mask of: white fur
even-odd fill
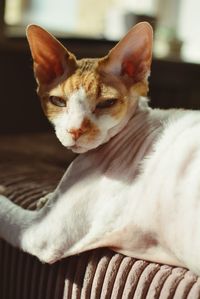
[[[70,132],[71,129],[79,129],[84,119],[89,112],[88,101],[87,101],[85,92],[83,88],[80,88],[80,89],[72,94],[71,95],[68,100],[66,109],[60,114],[55,118],[52,121],[55,127],[56,134],[59,139],[64,146],[70,147],[76,144],[75,143],[75,142]],[[56,97],[57,95],[57,90],[56,92]],[[54,94],[55,96],[55,92],[54,90]]]
[[[50,263],[67,256],[101,246],[107,246],[127,255],[152,261],[187,267],[200,274],[200,175],[200,112],[172,110],[171,111],[153,110],[143,103],[129,120],[128,126],[124,126],[122,130],[106,144],[97,149],[79,156],[68,169],[47,205],[38,212],[26,211],[18,207],[1,195],[0,200],[0,235],[9,242],[36,256],[41,260]],[[84,117],[84,112],[88,112],[81,102],[77,104],[73,102],[76,98],[77,93],[70,101],[71,109],[81,109],[80,117]]]

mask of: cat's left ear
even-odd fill
[[[35,76],[39,84],[50,84],[56,79],[60,77],[65,73],[68,75],[73,72],[76,67],[76,60],[75,56],[66,49],[57,39],[44,29],[37,25],[29,25],[26,32],[34,64],[34,70]]]
[[[149,23],[145,22],[141,22],[132,28],[127,34],[109,53],[100,63],[99,68],[103,73],[111,74],[123,77],[127,81],[132,85],[134,82],[145,81],[150,73],[150,69],[152,57],[152,53],[153,33],[152,28]]]

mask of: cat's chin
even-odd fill
[[[77,144],[71,146],[67,146],[67,148],[75,153],[80,154],[85,153],[89,151],[94,150],[100,146],[101,145],[105,143],[105,142],[103,143],[98,143],[94,144],[89,147],[88,145],[86,146],[77,145]]]
[[[90,150],[91,149],[81,147],[76,145],[72,146],[68,146],[67,148],[73,152],[79,154],[84,153]]]

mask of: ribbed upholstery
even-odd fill
[[[14,248],[0,240],[0,299],[69,299],[88,298],[117,299],[121,298],[126,299],[154,298],[169,299],[195,299],[200,298],[200,278],[185,269],[138,260],[115,253],[108,249],[99,249],[88,252],[62,260],[52,265],[42,264],[37,259]],[[33,142],[26,139],[13,147],[12,137],[10,141],[6,140],[9,144],[5,145],[5,139],[0,142],[0,184],[6,186],[6,193],[9,198],[25,208],[34,209],[38,198],[53,190],[53,189],[64,172],[64,168],[62,163],[65,153],[56,158],[52,153],[52,151],[42,155],[34,152],[21,154],[19,148],[30,146]],[[55,146],[54,142],[50,142],[46,146]],[[36,146],[45,148],[43,143]],[[47,140],[44,135],[44,141],[45,145]],[[39,141],[43,140],[39,135]],[[37,136],[33,137],[37,140]]]

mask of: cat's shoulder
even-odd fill
[[[196,136],[200,130],[200,111],[188,110],[181,109],[159,110],[156,109],[154,112],[160,120],[162,128],[161,132],[157,141],[155,145],[154,144],[155,148],[159,149],[161,148],[163,152],[168,148],[179,141],[182,142],[181,140],[191,139],[193,136],[194,142],[195,140]]]

